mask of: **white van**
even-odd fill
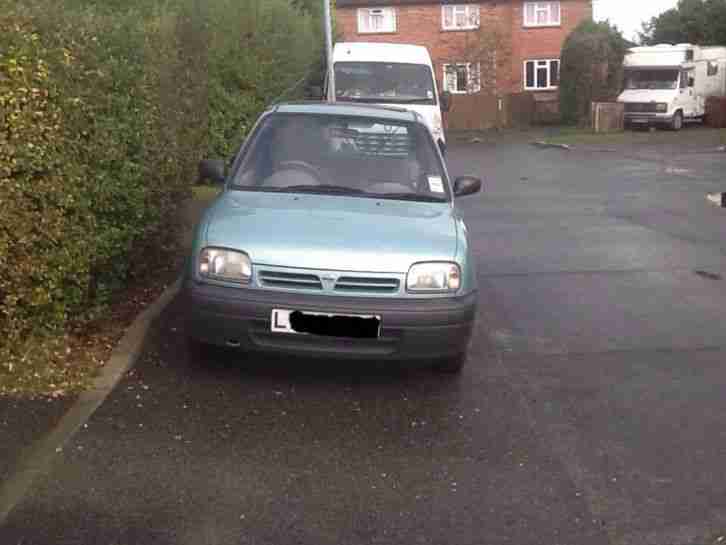
[[[404,44],[372,43],[355,42],[357,43],[337,43],[334,48],[333,55],[336,100],[402,107],[417,112],[424,118],[441,150],[445,150],[445,137],[442,120],[442,110],[447,111],[450,99],[446,92],[443,97],[439,95],[430,56],[426,47]]]
[[[688,44],[661,44],[656,46],[635,47],[630,49],[625,59],[625,88],[617,100],[625,104],[625,123],[630,126],[664,124],[675,130],[682,128],[684,122],[699,121],[704,118],[706,97],[726,95],[726,47],[704,47]]]

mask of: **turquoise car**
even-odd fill
[[[451,182],[439,150],[421,115],[403,109],[319,102],[276,105],[263,113],[226,173],[221,161],[202,161],[199,174],[225,186],[197,226],[183,287],[189,339],[198,347],[211,344],[253,351],[316,357],[351,358],[373,361],[422,361],[444,372],[458,372],[464,364],[476,314],[477,280],[465,224],[456,205],[456,198],[480,191],[482,181],[466,176]]]

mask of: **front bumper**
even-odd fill
[[[186,280],[182,294],[185,303],[187,335],[192,339],[213,345],[239,347],[244,350],[337,358],[392,360],[436,359],[455,356],[467,350],[476,314],[477,292],[459,297],[432,299],[398,299],[314,295],[275,291],[214,286]],[[271,312],[275,308],[336,314],[379,315],[382,319],[380,338],[376,339],[356,339],[271,332]]]
[[[624,118],[626,123],[634,125],[661,125],[668,124],[673,120],[673,115],[668,113],[644,113],[630,112],[625,114]]]

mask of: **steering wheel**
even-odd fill
[[[303,172],[314,178],[321,184],[325,184],[329,183],[329,178],[318,168],[304,161],[298,160],[294,160],[290,161],[285,161],[280,163],[277,170],[295,170]]]

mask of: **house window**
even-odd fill
[[[360,8],[358,11],[358,33],[389,33],[396,32],[396,13],[394,8],[387,7],[381,8]]]
[[[480,92],[480,65],[477,63],[457,63],[455,64],[445,64],[443,68],[444,70],[444,90],[456,94],[470,94]]]
[[[561,23],[561,10],[560,1],[546,1],[542,2],[524,2],[524,26],[532,27],[543,26],[559,26]]]
[[[460,30],[477,29],[480,25],[479,5],[444,5],[442,8],[442,28],[445,30]]]
[[[717,62],[709,61],[708,60],[707,71],[707,76],[710,76],[709,77],[718,75],[718,69],[719,67]]]
[[[543,90],[554,89],[559,86],[559,78],[560,60],[535,60],[525,61],[525,90]]]

